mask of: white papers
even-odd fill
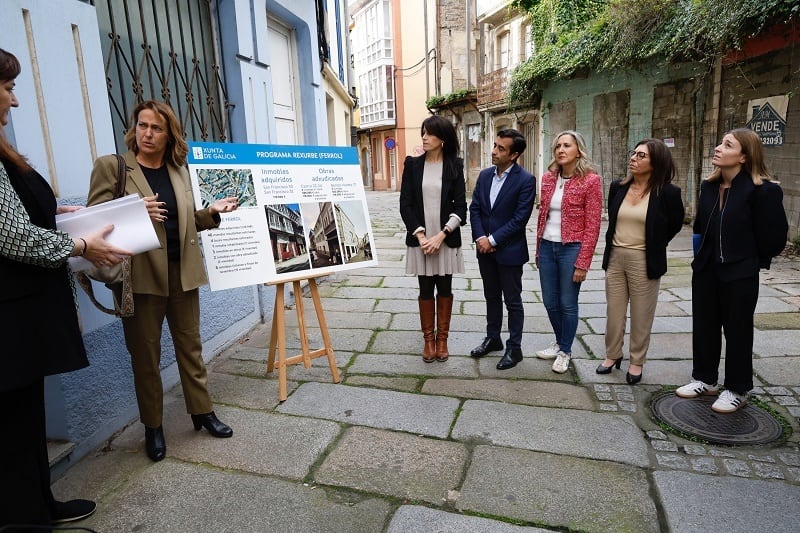
[[[143,200],[136,193],[70,213],[61,214],[56,216],[57,228],[76,238],[98,230],[109,224],[113,224],[114,228],[106,237],[107,242],[136,254],[159,248],[160,244]],[[73,271],[80,271],[92,267],[92,263],[81,257],[74,257],[69,259],[70,265]]]

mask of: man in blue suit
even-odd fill
[[[471,357],[481,357],[490,352],[504,349],[500,336],[503,317],[503,300],[507,309],[509,336],[504,354],[496,366],[499,371],[515,367],[522,359],[521,343],[524,317],[522,298],[522,267],[529,259],[526,235],[526,226],[532,212],[536,188],[535,177],[515,162],[526,148],[526,140],[520,132],[514,129],[505,129],[498,132],[492,150],[492,162],[494,166],[481,171],[474,189],[471,203],[469,208],[473,239],[475,243],[479,268],[483,282],[487,309],[486,337],[481,344],[471,351]]]

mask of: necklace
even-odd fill
[[[560,174],[559,175],[558,184],[558,188],[561,189],[563,188],[564,184],[567,180],[571,179],[572,176],[568,176],[566,177]]]

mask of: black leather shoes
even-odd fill
[[[622,360],[622,356],[618,359],[612,361],[614,361],[611,366],[604,366],[602,362],[601,362],[596,369],[596,374],[610,374],[613,368],[620,369]]]
[[[94,501],[82,499],[76,499],[63,502],[56,501],[52,503],[51,519],[51,524],[59,524],[81,520],[90,516],[95,512],[97,507]]]
[[[496,367],[499,370],[503,370],[512,368],[522,361],[523,357],[522,352],[520,348],[507,347],[503,356],[497,364]]]
[[[218,419],[213,411],[209,413],[198,415],[191,415],[191,417],[195,430],[199,431],[203,427],[213,436],[219,438],[224,438],[231,437],[233,433],[232,429]]]
[[[634,385],[641,381],[643,374],[643,369],[640,374],[636,375],[631,374],[630,372],[626,372],[626,380],[628,384],[633,385]]]
[[[165,439],[162,426],[155,428],[150,428],[145,426],[145,430],[146,452],[148,456],[152,461],[157,462],[164,459],[166,454],[166,448]]]
[[[489,352],[502,350],[504,346],[502,340],[496,338],[486,337],[479,346],[473,349],[470,353],[471,357],[482,357],[488,354]]]

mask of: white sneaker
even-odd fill
[[[559,347],[557,343],[553,342],[550,346],[544,349],[540,350],[536,352],[536,357],[542,359],[547,360],[551,360],[556,358],[559,351]]]
[[[562,351],[558,351],[554,362],[552,366],[552,370],[557,373],[562,374],[568,370],[571,359],[571,354],[568,354]]]
[[[716,395],[720,392],[717,384],[707,384],[698,380],[692,380],[689,384],[679,387],[675,392],[677,396],[684,398],[694,398],[703,395]]]
[[[746,395],[742,395],[730,390],[724,390],[716,401],[712,405],[712,410],[719,413],[733,413],[744,405],[747,399]]]

